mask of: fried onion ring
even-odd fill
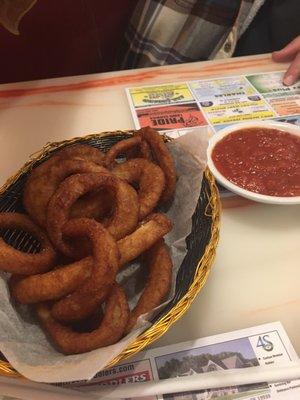
[[[88,317],[89,315],[93,313],[106,294],[106,287],[112,279],[114,279],[118,268],[121,264],[119,262],[117,268],[111,268],[110,275],[105,281],[104,277],[98,287],[98,290],[94,291],[92,296],[89,296],[89,290],[86,297],[83,296],[81,288],[66,298],[64,298],[55,303],[52,309],[52,315],[57,320],[66,322],[75,321]],[[165,231],[171,228],[171,223],[166,217],[164,218],[159,213],[152,219],[152,223],[147,226],[148,234],[149,234],[147,243],[143,235],[146,231],[141,226],[139,232],[136,231],[124,239],[119,241],[118,246],[120,242],[119,250],[122,249],[123,253],[123,258],[121,262],[125,261],[127,256],[129,260],[142,253],[145,248],[149,248],[157,239],[150,230],[157,223],[162,231],[162,224],[164,224]],[[133,248],[133,247],[139,249],[139,254]],[[69,221],[75,224],[77,220]],[[71,228],[68,232],[72,232]]]
[[[120,267],[127,263],[135,259],[151,247],[156,242],[165,235],[172,230],[172,224],[170,220],[163,214],[159,213],[153,213],[146,218],[134,232],[130,235],[125,236],[125,237],[117,242],[119,247],[120,255]]]
[[[48,178],[51,169],[55,166],[59,168],[61,161],[72,159],[73,160],[83,160],[102,165],[104,161],[104,153],[91,146],[83,144],[78,144],[74,145],[68,146],[62,148],[56,152],[48,159],[33,169],[28,176],[24,189],[23,196],[23,203],[26,210],[33,220],[44,227],[45,225],[45,219],[43,203],[44,193],[45,190],[44,185]],[[39,210],[42,206],[42,211]]]
[[[131,183],[138,183],[139,188],[138,191],[140,208],[139,215],[139,219],[141,220],[147,216],[152,211],[159,201],[165,186],[165,175],[159,166],[143,158],[129,160],[116,166],[112,171],[114,175]]]
[[[111,213],[113,208],[114,202],[113,193],[111,193],[107,190],[103,189],[98,191],[86,194],[77,200],[71,208],[70,213],[70,218],[89,218],[94,219],[100,222],[103,218]]]
[[[78,159],[93,162],[100,165],[104,165],[105,154],[99,150],[89,145],[83,144],[77,144],[73,145],[62,147],[56,151],[51,153],[49,158],[41,163],[30,172],[28,179],[35,179],[38,175],[43,174],[47,174],[50,168],[55,164],[62,160],[71,159]]]
[[[165,143],[161,135],[156,131],[149,127],[140,129],[137,133],[137,136],[139,136],[148,143],[151,149],[154,159],[164,172],[166,180],[165,190],[163,192],[161,200],[164,201],[169,201],[173,197],[175,189],[176,183],[176,172],[174,162],[172,156]]]
[[[22,304],[29,304],[59,299],[75,291],[84,280],[91,276],[93,265],[93,257],[87,257],[83,259],[67,265],[62,265],[53,270],[43,274],[39,274],[28,276],[22,279],[10,279],[10,288],[12,297]]]
[[[48,271],[53,267],[56,258],[56,254],[50,242],[44,232],[37,226],[25,215],[17,213],[0,213],[0,228],[9,229],[18,229],[30,234],[40,241],[41,247],[41,251],[38,253],[25,253],[14,248],[8,244],[0,237],[0,269],[4,271],[16,274],[26,275],[35,274]]]
[[[125,151],[125,155],[127,160],[135,158],[142,158],[146,159],[150,161],[152,160],[152,156],[150,147],[146,141],[142,140],[141,141],[139,145],[139,146],[132,147]]]
[[[91,332],[99,327],[100,324],[103,318],[103,313],[102,306],[100,305],[95,312],[86,318],[79,321],[78,321],[68,324],[71,329],[76,332],[81,333]]]
[[[105,291],[100,290],[93,295],[93,297],[86,296],[80,300],[79,296],[75,297],[75,293],[54,303],[51,312],[52,316],[57,320],[63,323],[72,323],[80,321],[87,318],[94,313],[102,302],[110,287],[105,288],[104,287]]]
[[[11,283],[11,294],[17,301],[23,304],[27,304],[59,299],[75,291],[82,283],[86,278],[90,277],[93,265],[93,257],[86,257],[86,258],[74,263],[60,267],[47,273],[30,276]],[[126,236],[117,242],[120,254],[119,267],[120,267],[136,258],[149,248],[172,229],[172,222],[163,214],[152,214],[131,234]]]
[[[129,317],[129,308],[125,294],[121,287],[115,284],[110,293],[106,302],[104,316],[98,328],[88,333],[79,333],[75,332],[70,328],[55,321],[51,314],[50,307],[45,304],[39,304],[36,308],[37,315],[43,327],[50,336],[58,349],[65,354],[79,354],[116,343],[122,336]]]
[[[131,138],[117,142],[116,144],[112,146],[106,154],[104,163],[106,167],[110,168],[115,165],[115,159],[121,154],[128,154],[128,158],[131,158],[135,156],[140,156],[143,158],[151,159],[151,151],[149,145],[139,136],[133,136]],[[138,147],[139,151],[136,151]]]
[[[54,246],[67,256],[74,257],[75,252],[74,247],[63,240],[62,232],[62,228],[68,220],[70,209],[71,207],[79,197],[91,191],[106,187],[114,193],[115,199],[115,206],[112,215],[103,222],[104,226],[108,229],[109,233],[117,240],[132,232],[137,225],[138,220],[139,206],[138,197],[136,191],[129,185],[116,177],[100,173],[87,173],[81,174],[73,175],[63,181],[51,199],[48,206],[47,221],[47,230]]]
[[[173,264],[166,245],[165,244],[163,239],[161,239],[150,249],[149,249],[145,255],[145,261],[149,270],[149,276],[145,287],[142,294],[139,299],[137,304],[130,314],[129,320],[125,330],[126,334],[130,332],[136,323],[138,317],[150,311],[161,304],[169,292],[171,287],[172,271]]]
[[[34,178],[28,179],[24,191],[23,201],[25,207],[31,218],[41,226],[45,228],[46,224],[47,207],[50,199],[55,192],[61,182],[67,177],[74,174],[81,173],[95,172],[110,173],[105,168],[93,162],[79,159],[65,159],[58,158],[59,162],[56,162],[47,169],[47,173],[39,174]],[[85,205],[79,200],[83,215],[84,217],[84,210],[89,204]],[[101,200],[97,202],[101,204]],[[91,214],[90,209],[88,214]]]
[[[64,227],[64,234],[70,237],[86,235],[92,242],[93,254],[93,265],[91,274],[80,286],[76,291],[67,297],[62,299],[55,304],[52,309],[52,314],[55,319],[65,321],[73,321],[80,320],[91,314],[104,299],[115,279],[119,264],[119,250],[116,242],[104,227],[99,223],[90,219],[72,219]]]

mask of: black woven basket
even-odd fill
[[[179,269],[176,280],[176,287],[174,297],[152,321],[153,325],[137,338],[135,342],[118,356],[110,365],[138,352],[146,345],[159,338],[187,309],[205,282],[213,260],[218,240],[219,226],[219,217],[220,209],[218,192],[213,177],[207,169],[203,177],[202,185],[199,189],[199,197],[197,206],[192,219],[192,231],[187,240],[187,253]],[[22,193],[27,176],[31,170],[44,161],[60,148],[75,143],[83,143],[91,145],[105,152],[115,143],[131,136],[131,132],[109,132],[100,134],[90,135],[83,138],[76,138],[69,141],[47,145],[38,156],[29,161],[18,173],[14,178],[13,176],[0,192],[0,212],[16,212],[25,213],[22,201]],[[39,252],[39,243],[28,234],[11,230],[5,230],[0,233],[7,243],[22,251],[31,252]],[[11,375],[16,375],[16,371],[12,369],[2,356],[0,363],[0,374]]]

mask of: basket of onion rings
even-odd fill
[[[184,147],[148,128],[134,132],[109,132],[91,135],[48,145],[5,184],[0,193],[0,268],[1,272],[0,309],[9,316],[13,315],[13,329],[10,335],[12,346],[2,337],[0,324],[0,350],[3,354],[0,360],[0,374],[16,376],[20,373],[34,380],[41,380],[35,374],[42,358],[46,355],[54,365],[64,357],[72,364],[81,360],[81,355],[101,354],[100,370],[136,353],[160,337],[188,308],[206,281],[212,264],[218,240],[220,207],[218,193],[212,174],[206,168],[199,181],[199,165],[194,154],[186,157]],[[28,347],[33,355],[25,367],[27,374],[22,367],[22,348],[17,355],[13,353],[18,346]],[[93,376],[94,369],[82,376],[70,373],[73,379],[86,379]],[[66,374],[59,382],[68,381],[70,374]],[[181,200],[187,195],[195,200]],[[42,381],[57,382],[50,377]]]

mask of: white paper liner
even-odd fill
[[[5,274],[0,277],[0,350],[15,369],[30,380],[42,382],[55,383],[91,379],[94,375],[106,366],[113,358],[119,354],[143,331],[152,324],[145,320],[146,315],[139,318],[138,328],[114,345],[98,349],[85,354],[66,356],[56,351],[49,341],[33,316],[32,312],[26,307],[18,307],[18,312],[10,301]],[[208,143],[209,127],[201,127],[190,131],[168,145],[174,157],[178,178],[174,200],[170,208],[165,214],[173,221],[174,226],[172,231],[165,238],[170,249],[174,267],[173,272],[172,289],[168,300],[172,298],[175,288],[175,283],[177,272],[186,254],[186,247],[185,240],[191,231],[192,223],[191,219],[196,207],[200,192],[203,172],[206,166],[206,152]],[[130,299],[129,303],[132,308],[136,302],[142,287],[138,288],[134,276],[140,277],[135,264],[120,273],[117,280],[123,284]],[[162,307],[162,305],[148,315],[148,317]]]

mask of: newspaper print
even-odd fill
[[[261,365],[272,365],[276,366],[283,365],[298,359],[297,355],[281,323],[277,322],[238,331],[214,336],[146,351],[135,358],[99,373],[89,382],[73,382],[65,385],[69,387],[87,391],[96,391],[98,386],[109,385],[118,385],[173,378],[204,373],[208,372],[239,368],[248,368]],[[265,400],[270,399],[291,400],[300,397],[300,380],[270,384],[264,382],[257,384],[204,390],[200,391],[169,394],[162,396],[148,396],[145,400],[206,400],[219,398],[229,400]]]
[[[151,86],[127,88],[126,92],[135,126],[138,129],[147,125],[160,131],[176,130],[179,136],[188,126],[199,126],[210,125],[213,131],[218,131],[224,127],[238,122],[271,119],[294,123],[295,119],[299,124],[300,106],[300,82],[288,87],[282,84],[284,71],[249,75],[233,76],[222,78],[165,84]]]
[[[256,89],[269,103],[279,116],[295,115],[300,114],[300,82],[296,82],[293,86],[285,86],[281,83],[285,72],[274,72],[272,73],[265,73],[246,76],[246,78]]]

